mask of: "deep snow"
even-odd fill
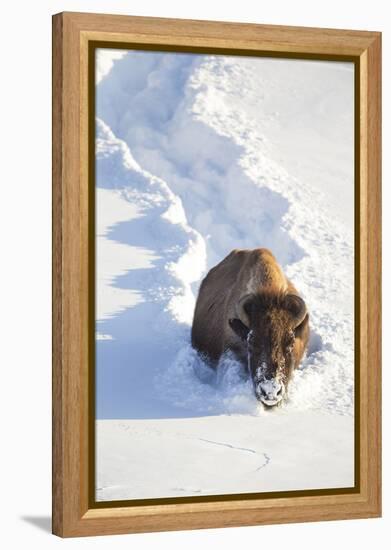
[[[98,51],[97,70],[97,419],[128,419],[97,421],[97,495],[98,499],[141,498],[215,492],[236,492],[353,485],[353,65],[341,63],[129,52]],[[268,246],[306,299],[311,315],[312,338],[308,355],[290,387],[289,400],[282,409],[266,413],[254,399],[249,381],[232,357],[225,357],[216,373],[201,362],[189,345],[189,332],[198,284],[206,272],[234,248],[251,248]],[[254,471],[248,455],[256,453],[269,457],[255,488],[248,473]],[[255,453],[233,452],[246,441]],[[158,484],[148,472],[153,468],[166,480]],[[217,459],[222,476],[211,482]],[[180,455],[180,473],[175,463]]]

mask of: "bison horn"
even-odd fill
[[[307,309],[306,305],[304,301],[300,296],[293,294],[287,294],[284,299],[284,306],[287,311],[292,315],[294,322],[295,328],[301,324],[307,314]]]
[[[242,322],[246,327],[250,328],[249,309],[248,307],[255,295],[250,293],[243,296],[238,302],[236,306],[236,315]]]

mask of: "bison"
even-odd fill
[[[196,304],[192,328],[192,346],[215,368],[223,353],[230,350],[250,373],[256,398],[269,408],[281,402],[287,394],[287,388],[293,372],[298,366],[307,348],[309,337],[309,314],[305,303],[292,283],[287,279],[272,253],[268,249],[260,248],[252,250],[234,250],[208,273],[201,285]]]

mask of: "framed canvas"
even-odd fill
[[[374,32],[72,13],[53,16],[53,532],[62,537],[309,521],[378,517],[381,512],[380,270],[381,254],[381,34]]]

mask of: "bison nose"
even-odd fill
[[[280,402],[283,397],[283,385],[279,382],[275,380],[266,380],[259,383],[257,389],[257,393],[261,401],[268,406],[272,406]]]

